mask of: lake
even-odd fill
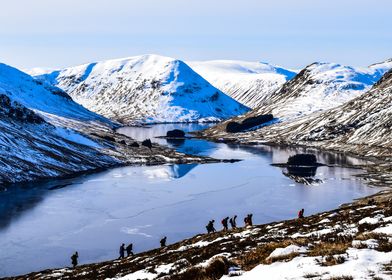
[[[243,161],[229,163],[147,166],[134,166],[115,168],[102,172],[65,180],[13,186],[0,194],[0,276],[16,275],[49,268],[69,266],[71,253],[78,250],[80,263],[89,263],[117,258],[120,244],[133,242],[135,253],[158,247],[160,238],[166,236],[169,244],[205,232],[205,226],[209,220],[216,219],[215,228],[221,229],[220,220],[227,216],[238,215],[238,224],[243,226],[243,216],[252,212],[255,224],[295,218],[299,209],[305,208],[305,215],[336,208],[341,204],[363,196],[374,194],[381,189],[369,188],[356,174],[360,174],[361,170],[340,167],[344,164],[360,164],[360,160],[339,154],[321,152],[300,148],[260,146],[243,146],[192,139],[174,142],[152,137],[163,135],[169,130],[179,128],[189,132],[207,127],[199,124],[165,124],[148,127],[123,127],[118,131],[139,140],[149,138],[158,143],[171,146],[181,152],[227,159],[237,158]],[[303,152],[313,152],[317,157],[319,162],[334,165],[317,167],[316,178],[323,180],[322,184],[307,186],[296,183],[284,175],[281,168],[269,164],[287,162],[287,156]]]

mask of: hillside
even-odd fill
[[[290,120],[316,112],[322,111],[339,106],[367,91],[381,78],[384,73],[392,67],[392,61],[366,68],[355,68],[332,63],[314,63],[308,66],[300,72],[292,79],[283,85],[280,89],[275,92],[257,108],[254,111],[254,113],[271,113],[282,121]]]
[[[66,91],[74,100],[87,108],[108,118],[126,124],[138,121],[147,123],[184,122],[197,122],[218,121],[247,112],[248,108],[242,105],[215,88],[183,62],[171,58],[154,55],[140,56],[94,63],[64,69],[36,77],[40,80],[44,80]]]
[[[84,171],[88,171],[118,165],[136,163],[161,163],[169,160],[183,162],[183,155],[161,147],[154,145],[152,154],[148,148],[133,148],[129,146],[134,140],[117,134],[113,130],[115,124],[103,117],[89,111],[72,100],[64,91],[34,79],[30,76],[14,68],[0,63],[0,183],[10,183],[40,179],[44,178],[71,175]],[[189,161],[200,160],[196,158],[189,157]]]
[[[214,86],[230,96],[239,102],[251,108],[256,108],[274,92],[278,89],[287,81],[291,79],[296,75],[295,71],[271,65],[267,63],[257,62],[252,62],[228,60],[218,60],[214,61],[201,61],[187,62],[191,67]]]
[[[390,132],[392,113],[391,107],[392,101],[392,70],[389,70],[369,91],[355,98],[344,104],[332,109],[302,117],[292,121],[279,123],[246,133],[234,134],[225,133],[221,127],[215,127],[204,132],[205,136],[216,138],[234,139],[244,143],[251,143],[265,142],[277,144],[285,144],[313,146],[325,149],[335,150],[343,152],[349,152],[363,156],[373,156],[387,158],[392,157],[392,139]]]
[[[392,247],[390,241],[392,234],[392,211],[390,207],[391,192],[386,192],[345,205],[338,209],[303,218],[245,227],[239,223],[239,228],[208,234],[200,234],[186,240],[161,248],[137,254],[123,259],[79,266],[74,269],[68,268],[48,270],[8,279],[119,279],[123,280],[144,279],[186,280],[191,279],[314,279],[390,279],[392,271]],[[228,278],[230,271],[239,277]]]

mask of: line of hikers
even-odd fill
[[[228,231],[229,229],[228,223],[231,227],[233,229],[237,228],[237,223],[236,218],[237,220],[237,215],[234,215],[232,218],[226,217],[223,219],[222,219],[221,223],[223,227],[223,231]],[[208,233],[216,232],[214,225],[215,220],[210,220],[206,226],[207,232]],[[253,214],[248,214],[244,219],[245,227],[248,226],[252,226],[253,224],[252,220]]]
[[[124,243],[122,243],[119,249],[119,258],[117,259],[121,259],[125,258],[125,253],[127,253],[127,257],[134,255],[133,252],[133,243],[130,243],[126,248]],[[79,256],[77,250],[71,257],[71,263],[74,269],[78,264],[78,260]],[[166,245],[167,238],[165,235],[160,241],[160,245],[161,247],[165,247]]]
[[[223,231],[228,231],[229,229],[228,225],[229,223],[232,229],[237,229],[237,224],[236,220],[238,215],[234,215],[232,218],[226,217],[222,219],[221,223],[223,227]],[[119,259],[125,258],[125,252],[127,253],[127,257],[133,255],[133,244],[131,243],[127,246],[123,243],[122,243],[119,250]],[[206,227],[208,234],[211,233],[216,232],[214,225],[215,220],[210,220]],[[249,226],[253,226],[252,217],[253,219],[253,214],[248,214],[244,219],[245,227]],[[78,258],[79,256],[77,250],[71,257],[71,262],[74,269],[78,264]],[[167,239],[165,235],[160,241],[160,246],[165,248]],[[304,218],[304,209],[300,209],[298,213],[298,219]]]

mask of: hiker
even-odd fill
[[[216,232],[215,227],[214,229],[214,224],[215,220],[211,220],[211,222],[210,220],[206,227],[208,233]]]
[[[253,224],[252,220],[253,214],[249,214],[244,218],[245,226],[253,226]]]
[[[225,217],[227,218],[222,219],[221,224],[222,222],[223,230],[224,231],[228,231],[228,223],[229,217]]]
[[[230,218],[229,222],[233,230],[234,229],[236,228],[236,221],[237,215],[233,216],[235,217]]]
[[[248,214],[248,222],[250,226],[253,226],[253,221],[252,220],[253,214]]]
[[[132,248],[133,250],[133,244],[131,243],[126,247],[127,257],[130,257],[128,256],[133,255]]]
[[[161,247],[165,247],[166,245],[166,241],[167,237],[166,236],[160,240],[160,243]]]
[[[71,264],[72,263],[74,269],[78,264],[78,252],[76,251],[71,257],[71,262],[72,260]]]
[[[120,254],[119,259],[123,259],[125,256],[124,257],[125,249],[125,244],[123,243],[120,247],[119,252],[119,256]]]
[[[301,209],[298,213],[298,217],[299,219],[304,218],[304,209]]]

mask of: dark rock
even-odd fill
[[[108,135],[104,135],[103,137],[102,135],[102,138],[108,141],[115,142],[115,138],[112,136]]]
[[[167,131],[167,132],[166,136],[168,137],[183,138],[185,137],[185,132],[181,130],[177,129],[173,129],[175,130]]]
[[[140,146],[137,142],[134,142],[128,146],[132,147],[139,148]]]
[[[120,140],[118,143],[125,145],[126,145],[126,141],[124,140]]]
[[[266,123],[273,120],[273,115],[271,114],[267,114],[265,115],[261,115],[244,119],[241,123],[235,122],[234,121],[230,122],[226,125],[226,132],[233,133],[241,132],[252,128]]]
[[[313,154],[295,154],[297,155],[290,156],[287,162],[288,165],[307,166],[318,166],[317,159],[315,155]]]
[[[150,139],[147,139],[143,141],[142,144],[144,146],[149,148],[150,150],[152,147],[152,143]]]
[[[19,122],[33,124],[41,124],[46,123],[45,120],[33,111],[27,108],[23,105],[15,101],[12,102],[10,98],[6,95],[2,94],[0,94],[0,117],[7,117]]]

